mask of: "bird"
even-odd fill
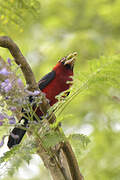
[[[52,106],[59,100],[55,97],[58,95],[62,92],[66,91],[67,90],[71,87],[73,80],[72,76],[73,78],[74,73],[73,71],[77,53],[76,52],[69,54],[70,55],[64,57],[60,60],[57,63],[53,68],[52,71],[51,71],[42,78],[40,80],[38,83],[39,88],[46,96],[46,97],[49,101],[50,106]],[[27,118],[24,116],[20,119],[19,123],[20,122],[24,119],[23,128],[19,127],[15,127],[11,132],[8,138],[8,142],[7,145],[9,148],[10,149],[16,145],[18,145],[22,140],[22,139],[26,132],[26,128],[27,128],[29,123]],[[35,112],[40,119],[41,119],[42,113],[38,107],[35,111]],[[22,111],[27,117],[27,114],[22,107]],[[32,95],[30,98],[30,103],[32,100]],[[68,92],[66,93],[68,93],[67,95],[70,93]],[[37,121],[36,119],[33,120]]]

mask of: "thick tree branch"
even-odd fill
[[[84,179],[81,173],[80,172],[77,161],[74,154],[72,149],[71,146],[68,141],[67,141],[63,143],[62,149],[65,155],[68,162],[71,174],[73,180],[79,180],[77,179],[82,180]]]
[[[38,149],[37,153],[38,153],[43,161],[46,168],[49,169],[49,170],[51,173],[53,180],[68,180],[64,178],[64,173],[63,175],[62,170],[59,164],[54,157],[55,156],[51,157],[48,153],[49,152],[46,152],[43,148],[41,144],[41,141],[40,143],[38,139],[39,144],[38,142]]]
[[[32,90],[37,89],[38,86],[36,82],[31,68],[27,62],[25,58],[22,54],[19,48],[18,47],[9,37],[5,36],[1,36],[0,39],[0,46],[4,48],[7,48],[10,52],[12,56],[13,56],[15,61],[18,66],[19,64],[24,75],[26,81],[26,85],[27,84],[29,85],[29,89]]]

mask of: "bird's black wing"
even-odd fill
[[[40,80],[38,83],[39,85],[40,90],[43,90],[54,78],[56,74],[55,71],[52,71],[47,74],[41,79]]]

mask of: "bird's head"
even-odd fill
[[[59,61],[53,69],[54,70],[56,71],[67,72],[71,73],[72,76],[74,65],[76,60],[77,52],[73,52],[75,53],[72,53],[65,57],[60,60]]]

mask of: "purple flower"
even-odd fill
[[[10,110],[14,112],[15,111],[18,109],[15,107],[10,107]]]
[[[4,88],[5,92],[9,92],[12,88],[12,84],[10,83],[5,87]]]
[[[1,148],[4,144],[4,141],[6,136],[5,134],[2,138],[1,143],[0,141],[0,146]]]
[[[20,88],[22,88],[24,86],[22,80],[19,78],[17,81]]]
[[[2,147],[4,144],[4,140],[3,137],[0,143],[0,147]]]
[[[5,117],[5,115],[1,113],[0,114],[0,120],[3,120]]]
[[[5,83],[9,84],[8,83],[11,81],[9,79],[5,79]]]
[[[6,68],[4,68],[0,70],[0,74],[7,76],[11,73],[9,72],[8,72]]]
[[[2,81],[1,86],[3,89],[6,85],[6,83],[4,82],[3,83]]]
[[[15,124],[16,122],[15,118],[12,116],[10,116],[9,119],[9,124]]]
[[[3,121],[6,117],[7,119],[7,115],[6,115],[2,113],[0,113],[0,126],[2,126],[4,122]]]
[[[36,96],[40,94],[40,91],[37,90],[33,92],[31,91],[26,90],[27,93],[32,96]]]
[[[3,124],[2,120],[1,122],[0,120],[0,126],[4,125]]]
[[[10,96],[6,96],[5,99],[8,100],[10,99]]]
[[[9,92],[12,88],[12,85],[9,79],[6,79],[5,81],[1,83],[1,87],[3,88],[5,92]]]
[[[10,66],[11,66],[11,59],[9,58],[8,57],[7,61]]]
[[[40,94],[40,91],[37,90],[33,92],[33,96],[34,94],[35,96]]]

